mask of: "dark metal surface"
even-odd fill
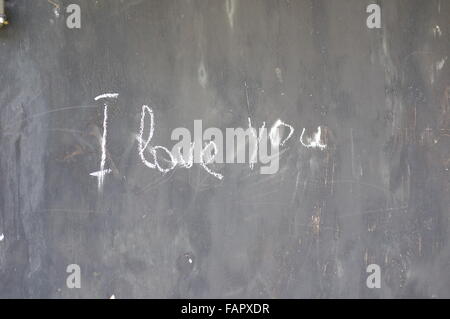
[[[0,297],[89,298],[195,297],[252,298],[361,298],[450,297],[449,192],[450,142],[449,24],[450,2],[443,0],[395,0],[377,1],[382,7],[382,29],[366,28],[366,6],[373,2],[360,0],[130,1],[108,0],[86,1],[6,0],[10,25],[0,31],[0,235]],[[155,144],[171,146],[170,133],[176,127],[192,128],[194,119],[202,119],[205,127],[246,127],[249,115],[257,126],[280,118],[299,129],[325,128],[328,146],[325,151],[307,150],[292,142],[281,156],[279,173],[264,176],[244,165],[228,164],[223,166],[224,181],[217,181],[197,165],[163,175],[140,163],[135,137],[139,129],[140,107],[150,103],[156,114]],[[121,94],[110,111],[108,151],[118,173],[106,176],[103,193],[99,193],[96,179],[88,175],[99,168],[100,148],[96,135],[102,127],[102,105],[94,102],[94,97],[107,91]],[[82,28],[67,29],[65,7],[72,2],[81,6]],[[382,268],[381,289],[366,288],[366,266],[374,262]],[[81,289],[66,288],[66,266],[78,263],[82,273]]]

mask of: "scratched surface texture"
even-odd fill
[[[382,28],[369,30],[366,25],[368,0],[354,0],[136,1],[103,0],[89,1],[5,0],[11,25],[0,30],[0,229],[0,297],[47,298],[163,298],[381,298],[450,297],[449,184],[450,152],[450,71],[448,57],[450,50],[450,1],[398,0],[378,1],[382,9]],[[144,166],[139,157],[136,143],[142,104],[152,105],[156,118],[154,144],[171,147],[170,132],[179,126],[193,130],[193,120],[202,118],[204,127],[248,127],[248,116],[256,127],[281,119],[296,128],[293,139],[282,148],[279,172],[265,176],[243,164],[226,164],[214,167],[225,176],[220,182],[199,166],[177,169],[165,175]],[[106,163],[115,169],[106,177],[102,194],[98,191],[96,178],[88,175],[99,169],[103,108],[93,97],[106,92],[119,92],[118,101],[110,105]],[[326,150],[303,148],[298,141],[302,128],[311,133],[320,125]],[[81,6],[81,29],[67,29],[65,7],[74,2]],[[373,262],[381,266],[381,289],[366,288],[366,267]],[[66,268],[70,263],[81,266],[81,289],[66,288]]]

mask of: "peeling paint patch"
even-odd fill
[[[440,61],[436,63],[436,68],[438,71],[442,70],[446,62],[447,58],[446,56],[445,58],[444,58]]]
[[[203,62],[202,61],[198,69],[198,80],[200,85],[204,88],[206,88],[207,82],[208,81],[207,77],[207,73]]]
[[[436,39],[436,37],[440,37],[442,36],[442,32],[439,26],[440,25],[437,25],[433,27],[433,34]]]
[[[53,12],[56,18],[59,18],[60,15],[59,8],[55,8],[54,7]]]
[[[276,69],[275,67],[275,73],[279,82],[282,83],[283,83],[283,80],[282,73],[281,69],[277,67]]]

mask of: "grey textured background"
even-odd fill
[[[148,1],[142,0],[52,1],[60,6],[59,15],[48,0],[6,0],[11,24],[0,31],[0,231],[5,237],[0,243],[0,297],[51,298],[124,298],[208,297],[231,298],[363,298],[450,297],[449,188],[450,147],[449,28],[450,0],[378,0],[382,8],[382,30],[369,30],[366,26],[368,0],[332,0]],[[205,127],[246,127],[249,115],[255,126],[281,118],[295,127],[297,140],[303,126],[310,132],[321,124],[328,147],[326,151],[308,150],[295,141],[289,142],[280,160],[280,171],[274,175],[262,175],[245,165],[227,164],[217,168],[225,175],[222,183],[207,175],[201,168],[179,169],[164,176],[140,163],[134,137],[138,131],[141,105],[152,104],[157,122],[155,144],[171,147],[170,132],[178,126],[192,129],[194,119],[202,119]],[[99,168],[100,149],[95,135],[102,122],[102,108],[92,100],[98,93],[119,92],[121,97],[111,108],[107,149],[119,173],[106,177],[103,195],[98,193],[96,179],[88,175]],[[71,3],[81,4],[82,26],[80,30],[67,29],[65,7]],[[366,265],[377,262],[382,268],[382,289],[366,288]],[[82,289],[66,288],[66,265],[78,263],[82,271]],[[232,20],[226,12],[234,7]]]

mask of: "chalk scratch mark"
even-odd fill
[[[226,8],[228,19],[229,20],[230,28],[233,29],[234,25],[234,21],[235,7],[236,5],[235,0],[226,0]]]
[[[8,129],[21,122],[25,123],[30,121],[36,118],[44,116],[50,114],[63,111],[72,110],[84,109],[97,108],[97,106],[95,105],[80,105],[82,106],[77,106],[65,107],[40,113],[37,113],[28,117],[27,118],[18,120],[10,124],[5,128]]]

